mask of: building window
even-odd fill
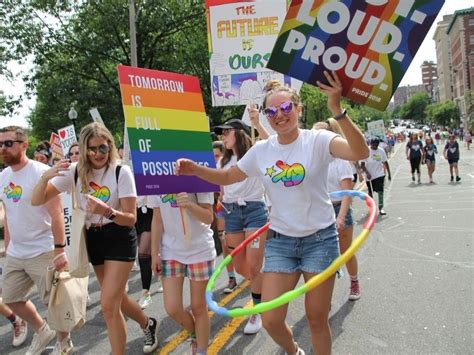
[[[473,45],[474,45],[474,35],[470,35],[470,44]]]
[[[469,19],[469,26],[474,26],[474,19]]]

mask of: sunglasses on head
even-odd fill
[[[263,112],[269,118],[273,118],[277,116],[278,110],[280,110],[283,114],[287,115],[291,112],[293,108],[293,104],[291,100],[289,100],[282,103],[278,106],[272,106],[265,108]]]
[[[102,154],[106,154],[109,153],[110,149],[111,148],[107,145],[104,144],[97,146],[91,146],[87,147],[87,149],[88,153],[96,155],[98,151],[99,152]]]
[[[6,140],[4,141],[0,141],[0,148],[3,148],[4,146],[7,148],[8,148],[12,147],[15,142],[20,143],[24,142],[21,140]]]

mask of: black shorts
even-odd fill
[[[146,213],[143,213],[141,208],[137,208],[137,221],[135,225],[137,235],[139,236],[144,232],[150,232],[151,230],[151,226],[153,214],[153,209],[148,207]]]
[[[448,157],[448,161],[449,165],[457,164],[459,160],[458,158],[454,158],[452,159]]]
[[[135,227],[130,227],[120,226],[114,223],[110,223],[100,227],[92,227],[86,230],[86,243],[89,260],[92,265],[103,265],[105,260],[109,260],[131,262],[135,260],[137,251],[137,236]]]
[[[359,174],[355,173],[354,172],[352,182],[355,183],[357,182],[358,175]]]
[[[376,192],[383,192],[384,188],[384,182],[385,176],[384,176],[371,180],[370,182],[368,181],[366,182],[369,193],[370,194],[372,194],[372,189]]]

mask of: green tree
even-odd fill
[[[427,114],[427,118],[428,122],[440,125],[447,126],[452,126],[452,123],[455,123],[455,126],[458,126],[460,122],[460,112],[458,106],[452,101],[446,101],[448,102],[437,104],[433,104],[428,106],[426,110]]]
[[[425,108],[429,105],[430,99],[428,94],[419,92],[413,95],[406,104],[401,107],[399,114],[401,119],[405,120],[410,119],[422,123],[424,123],[426,117]]]

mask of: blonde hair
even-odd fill
[[[266,83],[265,88],[266,93],[263,100],[263,107],[266,108],[266,102],[268,98],[272,95],[276,93],[283,92],[287,93],[290,97],[291,101],[296,105],[298,106],[302,106],[301,99],[298,93],[293,89],[289,87],[283,85],[279,82],[275,80],[271,80]]]
[[[333,118],[329,118],[327,121],[323,122],[317,122],[313,125],[313,129],[323,129],[331,131],[339,135],[344,138],[345,138],[344,133],[343,133],[341,128],[337,121]]]
[[[81,187],[82,191],[87,191],[88,187],[88,175],[92,172],[93,168],[89,160],[89,156],[87,151],[88,143],[91,138],[99,137],[106,140],[110,149],[108,156],[108,161],[106,166],[106,170],[114,163],[120,159],[115,145],[113,137],[109,130],[102,124],[95,122],[84,126],[81,130],[79,138],[79,152],[80,150],[79,161],[77,167],[78,175],[81,180]]]

